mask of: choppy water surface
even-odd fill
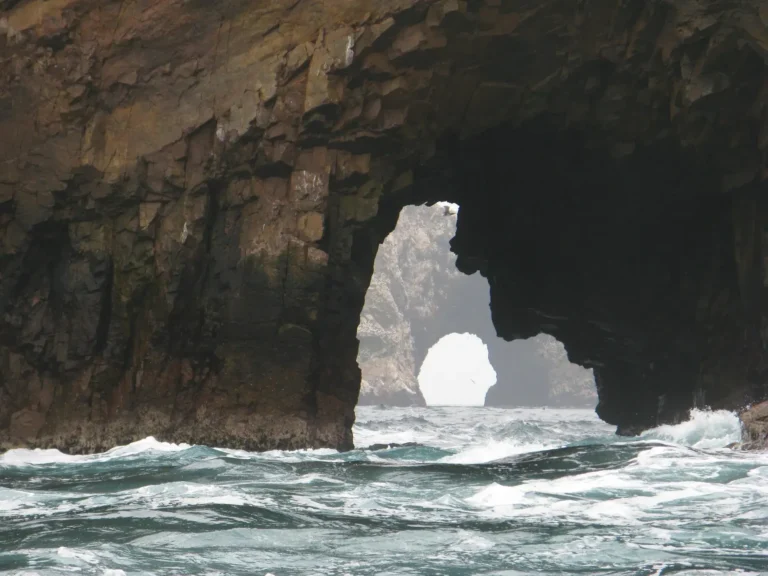
[[[738,420],[728,412],[696,413],[690,423],[653,430],[639,439],[621,439],[587,410],[451,408],[405,409],[359,408],[355,442],[361,447],[393,442],[417,445],[342,453],[324,451],[253,453],[196,446],[170,445],[149,439],[96,456],[67,456],[55,451],[12,451],[0,456],[0,574],[122,574],[391,575],[481,575],[574,574],[646,575],[768,574],[768,454],[730,452],[723,446],[739,438]]]

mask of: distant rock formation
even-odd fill
[[[502,344],[509,348],[504,365],[510,367],[504,371],[497,369],[497,383],[488,390],[485,401],[486,406],[546,405],[564,407],[594,407],[597,402],[597,393],[592,371],[570,362],[563,344],[550,335],[541,334],[531,339]],[[546,397],[539,393],[531,402],[530,386],[546,392]]]
[[[358,331],[360,346],[358,360],[363,374],[359,404],[383,404],[399,406],[426,405],[417,382],[419,369],[430,346],[437,341],[427,342],[435,324],[440,324],[439,314],[451,315],[452,309],[443,305],[453,302],[454,292],[477,287],[484,291],[479,304],[474,298],[472,306],[484,306],[483,314],[489,317],[487,306],[487,282],[478,276],[467,277],[455,269],[455,255],[451,253],[449,243],[456,230],[456,210],[449,205],[428,208],[412,206],[402,209],[397,227],[379,248]]]
[[[362,373],[362,384],[359,404],[382,404],[398,406],[424,405],[425,401],[419,389],[418,373],[429,349],[443,336],[452,332],[470,332],[479,336],[488,347],[490,361],[497,373],[497,383],[487,392],[486,406],[548,405],[567,406],[595,406],[597,398],[592,372],[569,362],[564,346],[551,336],[541,335],[524,341],[506,342],[498,338],[491,320],[487,281],[479,275],[465,276],[455,268],[456,256],[450,252],[450,241],[456,230],[457,209],[454,205],[444,204],[431,207],[407,207],[402,210],[398,224],[379,249],[358,332],[360,347],[358,359]]]

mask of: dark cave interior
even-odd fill
[[[739,198],[748,203],[755,193],[747,189],[734,196],[721,193],[721,178],[715,164],[682,151],[667,139],[642,149],[629,148],[624,155],[591,146],[583,133],[558,131],[543,123],[522,127],[499,126],[469,140],[443,137],[432,161],[417,172],[408,199],[431,203],[447,200],[461,205],[452,250],[458,255],[457,266],[466,275],[479,271],[490,284],[492,318],[499,336],[506,340],[529,338],[543,331],[564,342],[572,361],[594,370],[600,398],[597,412],[603,420],[619,426],[619,433],[631,434],[658,424],[681,421],[693,406],[737,407],[764,394],[759,376],[760,353],[748,364],[738,359],[740,348],[759,335],[759,317],[750,315],[744,305],[759,306],[762,278],[754,278],[758,252],[736,246],[735,215]],[[376,220],[390,228],[401,205],[397,195],[385,198]],[[753,272],[738,273],[740,251],[755,261],[742,263]]]

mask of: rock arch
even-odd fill
[[[362,385],[358,404],[409,406],[425,404],[418,378],[429,350],[442,338],[453,332],[474,334],[486,345],[490,364],[497,373],[497,383],[488,391],[485,404],[491,406],[595,406],[594,380],[588,371],[569,363],[561,344],[544,336],[510,343],[498,338],[491,319],[488,281],[480,275],[464,275],[456,269],[456,255],[450,252],[450,242],[456,233],[457,209],[454,205],[407,206],[401,211],[396,228],[379,247],[357,334],[360,343],[358,359],[362,374]]]
[[[208,3],[161,1],[148,14],[139,3],[29,0],[0,4],[0,238],[0,446],[53,446],[72,451],[95,451],[152,434],[164,439],[258,449],[315,446],[349,447],[360,378],[355,333],[377,248],[407,204],[445,200],[462,204],[453,250],[463,272],[479,271],[489,279],[494,325],[505,340],[549,332],[565,343],[571,359],[596,371],[601,417],[626,432],[681,418],[695,402],[731,407],[764,396],[764,204],[767,18],[761,2],[563,0],[544,4],[522,0],[375,0],[340,4],[321,0]]]

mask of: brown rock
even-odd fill
[[[738,414],[742,424],[742,442],[739,448],[754,450],[761,450],[768,449],[768,401],[754,405]]]
[[[45,417],[43,413],[31,410],[25,409],[14,413],[11,417],[9,430],[9,434],[12,439],[21,440],[35,438],[45,422]]]
[[[405,205],[451,200],[462,204],[453,250],[460,270],[488,277],[494,326],[508,341],[547,332],[564,342],[571,360],[595,369],[602,417],[628,431],[680,419],[696,401],[728,409],[768,396],[765,332],[766,224],[764,152],[768,34],[760,0],[653,2],[550,3],[525,11],[498,0],[377,0],[346,2],[275,0],[269,4],[235,1],[212,16],[197,3],[156,0],[147,14],[140,3],[95,5],[92,0],[26,0],[0,8],[0,302],[0,446],[58,446],[91,452],[153,434],[161,439],[253,448],[324,446],[348,448],[360,382],[355,335],[377,248]]]
[[[311,213],[300,215],[298,223],[298,228],[303,237],[312,242],[317,242],[323,237],[324,227],[324,218],[323,214],[312,212]]]
[[[139,208],[139,225],[141,229],[146,230],[153,222],[162,204],[157,202],[153,202],[151,203],[142,203]]]
[[[354,59],[354,49],[356,38],[354,31],[348,28],[340,28],[327,33],[321,32],[316,43],[309,69],[304,106],[304,111],[309,112],[321,106],[340,104],[344,95],[345,84],[331,74],[335,71],[350,67]]]

